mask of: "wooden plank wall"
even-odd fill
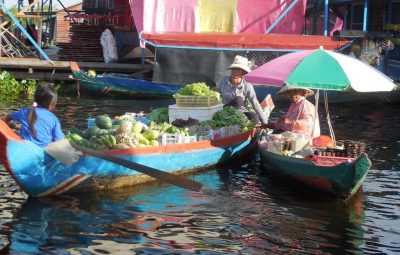
[[[57,28],[56,29],[56,43],[69,43],[71,40],[69,33],[70,29],[70,24],[68,19],[64,19],[67,14],[68,13],[63,10],[61,10],[57,12],[56,19],[57,17],[56,24]],[[67,8],[67,10],[76,11],[81,11],[82,9],[82,3],[78,3],[80,4],[77,4]]]

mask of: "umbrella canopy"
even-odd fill
[[[274,59],[255,69],[245,75],[245,79],[250,82],[257,84],[280,86],[284,84],[297,87],[305,87],[313,89],[334,90],[345,90],[351,87],[356,91],[361,92],[392,91],[396,86],[391,79],[373,67],[357,59],[338,53],[321,49],[316,50],[308,50],[290,53]]]

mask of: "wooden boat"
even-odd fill
[[[152,180],[152,178],[117,164],[85,154],[74,164],[68,167],[52,157],[41,148],[29,141],[23,140],[8,127],[4,122],[0,120],[0,160],[22,189],[32,197],[48,196],[83,190],[98,189],[108,189],[137,184]],[[184,144],[174,144],[162,146],[135,148],[124,150],[115,150],[103,151],[103,155],[110,155],[164,171],[180,174],[191,172],[203,168],[219,164],[236,157],[242,156],[256,148],[256,143],[259,132],[255,129],[247,132],[208,141],[200,141]]]
[[[355,194],[362,184],[371,165],[370,161],[366,153],[362,153],[356,158],[316,156],[305,158],[300,158],[290,157],[271,152],[259,145],[261,161],[268,172],[285,180],[289,179],[305,185],[313,189],[325,192],[339,198],[347,198]]]
[[[149,80],[132,78],[127,75],[121,74],[116,74],[112,73],[103,75],[97,75],[94,77],[89,76],[85,71],[81,70],[76,62],[70,62],[70,66],[73,76],[83,87],[83,89],[100,94],[112,96],[122,96],[134,98],[172,98],[173,94],[179,91],[182,86],[178,85],[164,84],[155,83]]]

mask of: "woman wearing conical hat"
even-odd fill
[[[238,55],[234,58],[234,62],[226,69],[231,70],[231,75],[223,77],[217,86],[216,90],[220,92],[224,106],[232,106],[238,109],[244,113],[256,126],[262,124],[267,124],[268,120],[268,116],[264,114],[259,102],[258,101],[252,84],[246,81],[243,76],[247,73],[251,71],[251,64],[249,60],[245,57]],[[248,100],[252,106],[255,112],[251,111],[246,104],[246,100]]]
[[[276,94],[283,96],[288,96],[291,101],[288,111],[284,115],[274,122],[261,126],[265,128],[270,128],[302,134],[306,135],[309,138],[314,138],[320,136],[320,128],[318,116],[315,115],[315,106],[310,102],[305,98],[314,94],[314,93],[311,89],[305,88],[295,87],[286,85]]]

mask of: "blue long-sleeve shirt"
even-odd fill
[[[217,85],[216,89],[221,95],[223,104],[227,104],[238,97],[241,97],[244,101],[248,100],[259,117],[260,121],[264,124],[267,124],[268,120],[268,116],[265,115],[260,104],[257,99],[255,91],[252,84],[246,81],[245,81],[243,77],[241,83],[236,86],[233,86],[230,81],[230,76],[224,76]],[[249,110],[245,105],[238,109],[244,112],[249,112]]]
[[[28,116],[31,108],[27,107],[13,113],[12,114],[12,119],[21,122],[21,128],[20,135],[22,139],[29,140],[41,147],[45,147],[49,144],[56,141],[60,140],[64,138],[61,128],[60,122],[56,116],[51,112],[46,109],[37,107],[35,108],[37,117],[34,127],[36,133],[36,137],[32,134],[29,128],[29,123]]]

